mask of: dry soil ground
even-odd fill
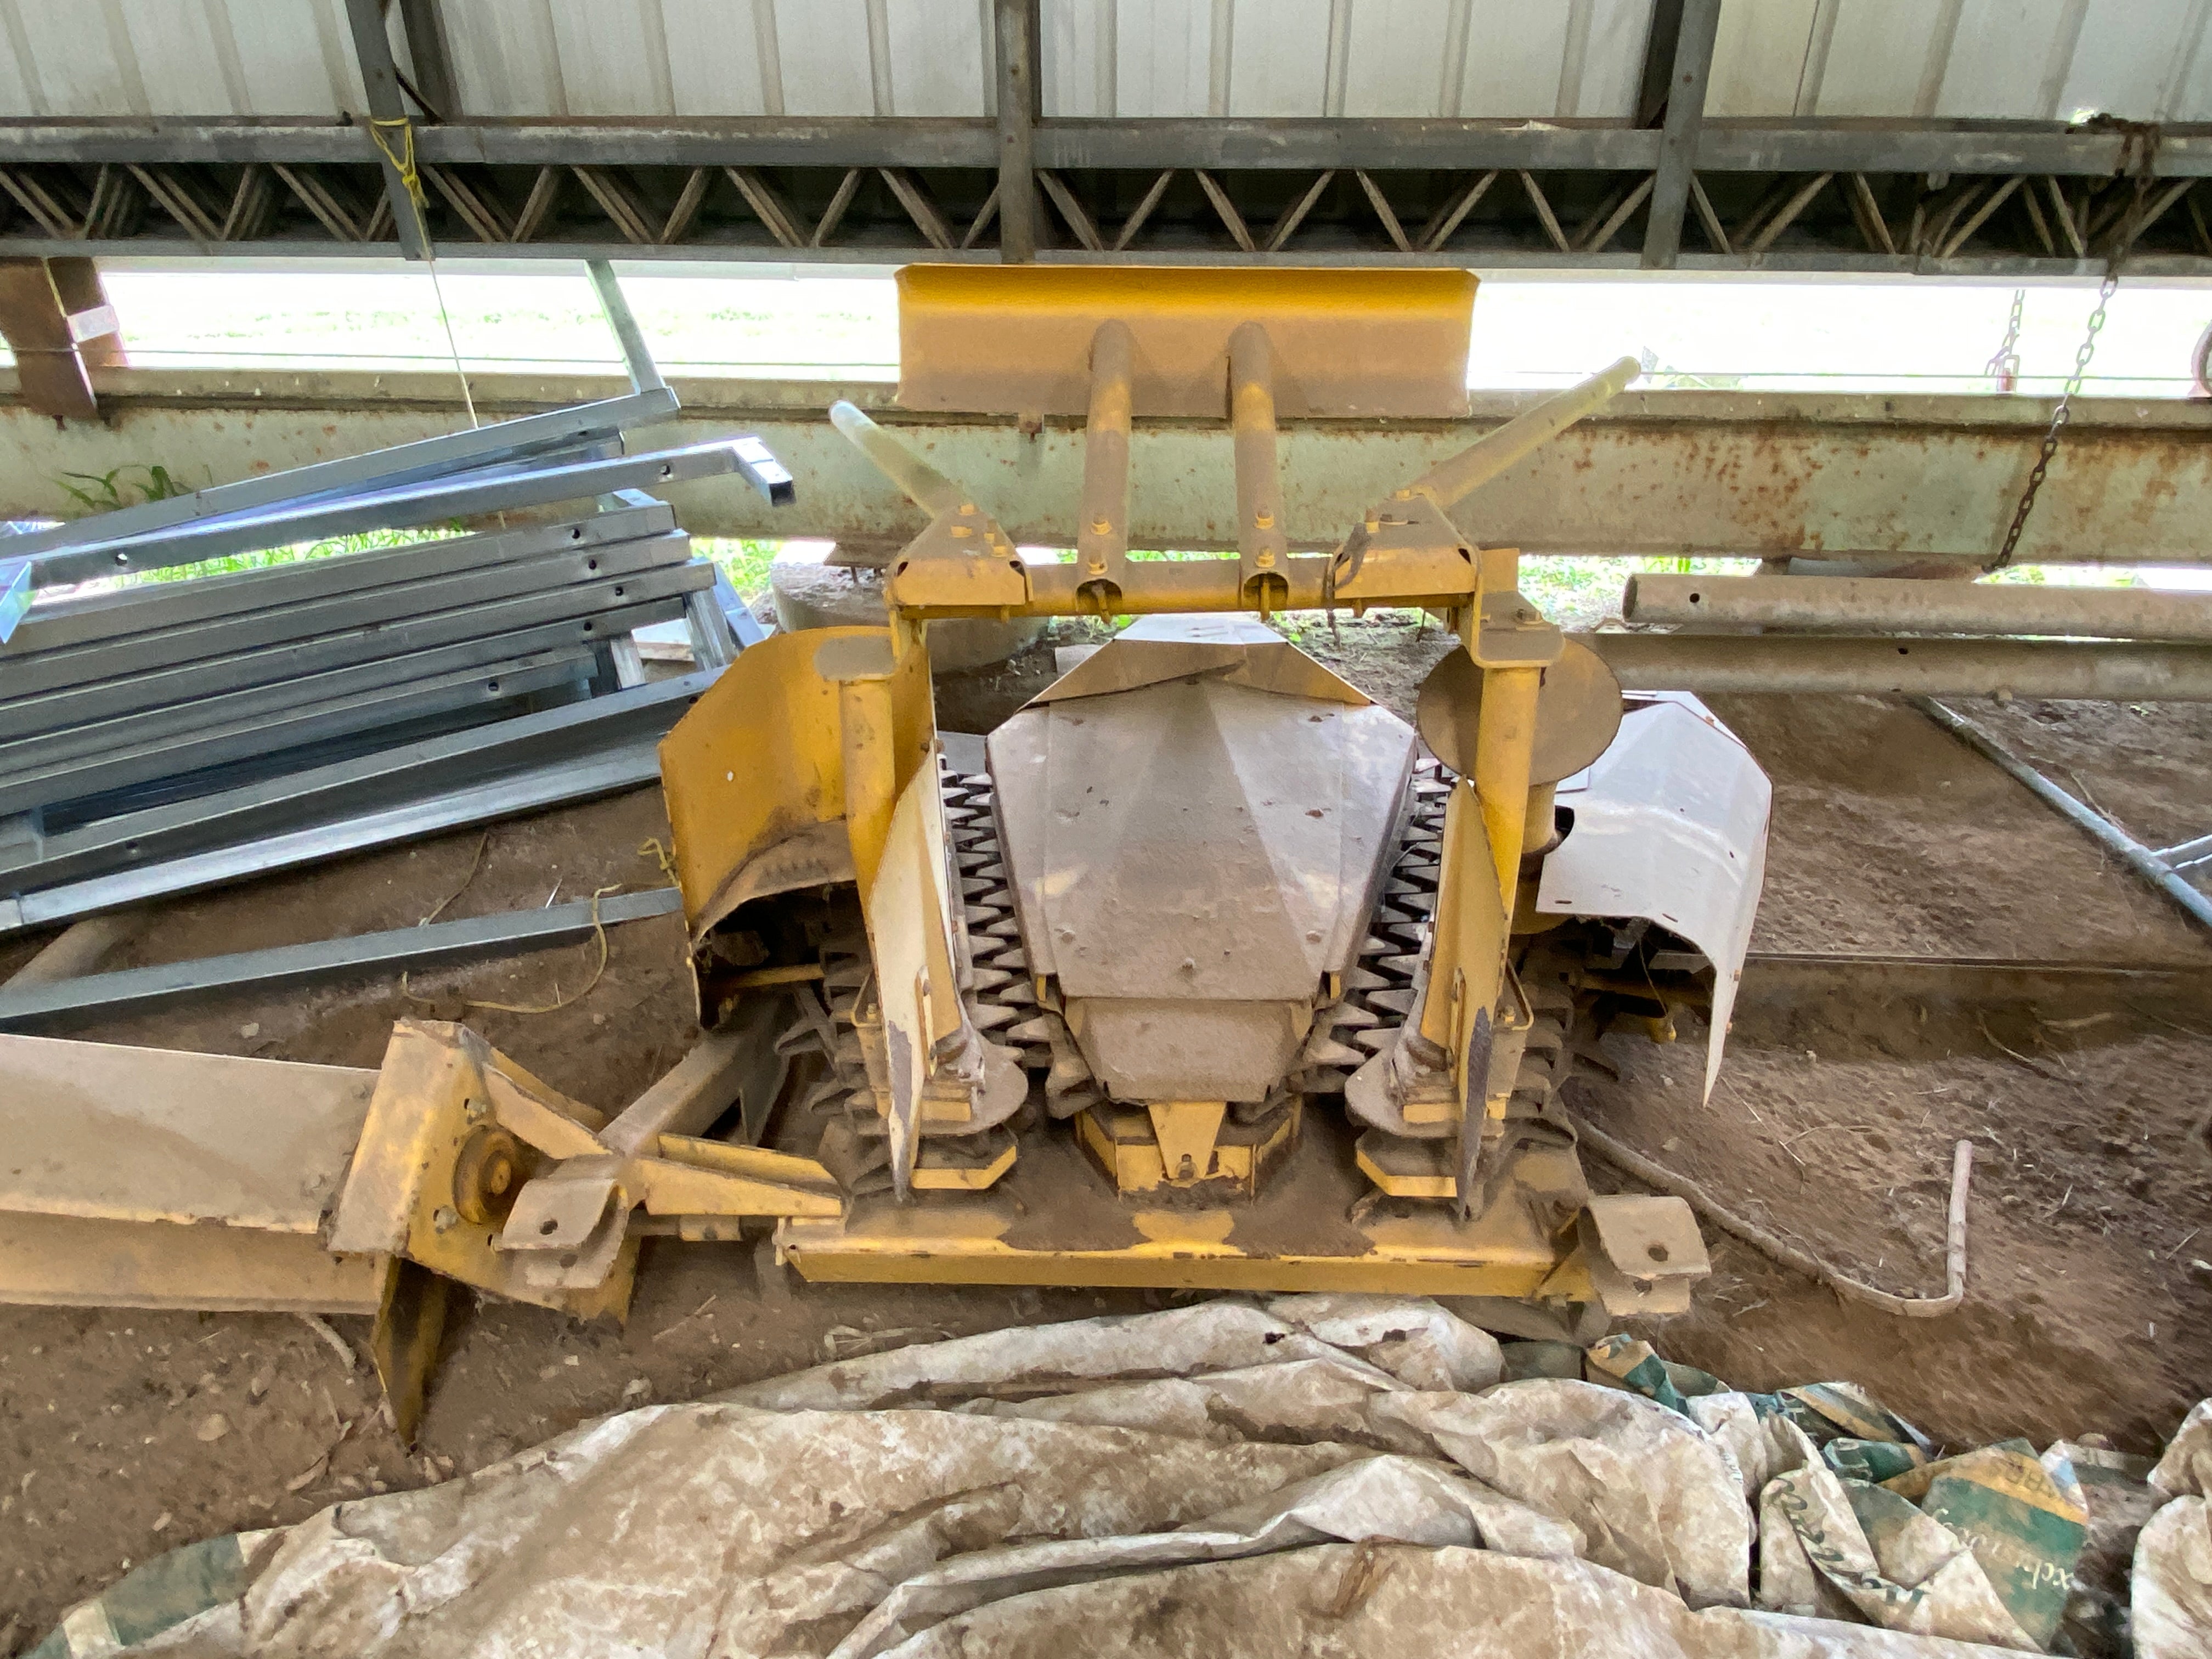
[[[1900,1291],[1940,1291],[1948,1149],[1961,1136],[1981,1148],[1971,1208],[1972,1286],[1957,1315],[1909,1323],[1850,1306],[1723,1237],[1692,1313],[1647,1332],[1668,1352],[1750,1388],[1850,1377],[1950,1442],[2098,1432],[2149,1450],[2212,1382],[2212,1249],[2211,1036],[2125,1006],[1916,1011],[1868,980],[1814,1006],[1747,1011],[1713,1099],[1698,1099],[1695,1031],[1674,1048],[1606,1038],[1623,1079],[1583,1094],[1589,1119],[1852,1272]],[[36,1639],[64,1607],[153,1553],[198,1537],[293,1522],[333,1501],[474,1468],[624,1404],[694,1395],[872,1345],[1154,1304],[1141,1294],[810,1287],[763,1297],[749,1246],[649,1246],[628,1328],[574,1326],[538,1310],[489,1303],[458,1312],[415,1455],[383,1428],[361,1320],[334,1322],[356,1355],[350,1364],[295,1317],[0,1308],[0,1654]],[[1773,834],[1757,948],[2212,964],[2206,939],[2023,790],[1906,707],[1869,698],[1737,699],[1719,708],[1775,780]],[[493,828],[479,862],[476,832],[165,907],[119,966],[409,925],[459,889],[446,915],[471,915],[662,878],[645,842],[668,833],[655,791]],[[531,1004],[583,987],[597,957],[588,944],[395,984],[378,981],[214,1003],[72,1031],[106,1041],[375,1066],[393,1019],[410,1012],[457,1015],[463,997]],[[466,1013],[495,1045],[582,1100],[617,1109],[681,1054],[692,1032],[677,920],[613,929],[605,974],[557,1014]],[[2212,725],[2198,709],[2029,704],[1975,711],[2023,752],[2156,843],[2212,829]],[[1445,641],[1398,623],[1350,623],[1309,632],[1307,645],[1401,710]],[[1050,677],[1049,646],[940,686],[942,725],[980,731]],[[0,947],[1,977],[34,945]]]

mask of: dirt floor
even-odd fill
[[[1949,1443],[2101,1432],[2129,1449],[2151,1450],[2212,1381],[2211,1036],[2109,1000],[2085,1014],[2065,1007],[1925,1008],[1884,994],[1872,969],[1815,1007],[1747,1006],[1713,1099],[1698,1099],[1701,1031],[1668,1048],[1607,1036],[1620,1082],[1577,1086],[1589,1119],[1853,1273],[1899,1291],[1940,1291],[1950,1146],[1975,1141],[1971,1292],[1960,1313],[1921,1323],[1852,1307],[1708,1229],[1715,1265],[1690,1314],[1645,1331],[1663,1352],[1750,1388],[1848,1377]],[[333,1320],[351,1362],[298,1317],[0,1308],[0,1653],[14,1652],[131,1564],[189,1540],[294,1522],[336,1500],[466,1471],[622,1406],[699,1395],[869,1346],[1161,1304],[1146,1293],[791,1286],[757,1276],[753,1247],[651,1244],[628,1326],[577,1327],[539,1310],[489,1303],[457,1312],[414,1456],[383,1425],[362,1320]],[[1867,698],[1735,698],[1717,707],[1775,780],[1767,886],[1754,948],[2212,965],[2207,939],[2005,776],[1905,706]],[[617,1109],[684,1053],[693,1029],[678,920],[611,929],[604,972],[592,944],[421,977],[222,1001],[66,1032],[111,1042],[375,1067],[398,1016],[464,1018],[497,1047],[581,1100]],[[650,840],[669,833],[651,790],[167,906],[112,966],[137,965],[412,924],[439,905],[461,917],[664,880]],[[1971,711],[2008,742],[2154,843],[2212,830],[2212,722],[2201,709],[2027,703]],[[1399,622],[1308,629],[1306,647],[1401,711],[1446,640]],[[939,686],[945,729],[983,730],[1051,678],[1051,638],[1005,669],[951,677]],[[532,1005],[567,999],[559,1012],[531,1015],[465,1006],[465,999]],[[39,941],[0,945],[3,978]],[[1593,1158],[1600,1189],[1628,1186]]]

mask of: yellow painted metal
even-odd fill
[[[785,1158],[786,1164],[811,1166],[811,1176],[803,1186],[743,1173],[742,1160],[721,1160],[720,1151],[740,1152],[756,1149],[728,1147],[723,1143],[664,1137],[664,1144],[680,1143],[673,1149],[702,1158],[699,1164],[652,1158],[635,1160],[626,1176],[636,1187],[636,1198],[648,1213],[658,1215],[787,1216],[833,1217],[842,1213],[843,1200],[822,1168],[808,1160]]]
[[[1528,763],[1533,745],[1541,669],[1515,668],[1486,669],[1481,718],[1478,731],[1474,780],[1503,902],[1510,903],[1516,890],[1528,803]]]
[[[980,1192],[990,1188],[1013,1168],[1018,1149],[1010,1135],[999,1153],[986,1164],[970,1166],[933,1162],[928,1143],[925,1142],[912,1175],[912,1185],[916,1191],[948,1191]]]
[[[1417,1024],[1420,1036],[1452,1057],[1457,1099],[1467,1100],[1470,1081],[1458,1075],[1477,1012],[1495,1010],[1504,981],[1510,927],[1484,812],[1473,781],[1463,778],[1456,782],[1448,800],[1439,857],[1440,878],[1430,942],[1425,986]]]
[[[1194,1185],[1208,1175],[1217,1135],[1226,1111],[1226,1101],[1168,1101],[1146,1103],[1158,1152],[1167,1182],[1176,1185]]]
[[[1284,416],[1370,415],[1449,418],[1467,412],[1466,365],[1476,278],[1462,270],[1431,270],[915,265],[900,271],[901,404],[906,408],[1079,416],[1090,404],[1091,345],[1100,325],[1112,319],[1127,325],[1133,338],[1131,404],[1138,416],[1224,416],[1230,335],[1246,322],[1264,327],[1280,367],[1276,399]]]
[[[1085,1110],[1073,1120],[1079,1142],[1121,1194],[1127,1195],[1224,1182],[1249,1194],[1258,1192],[1260,1181],[1297,1144],[1304,1103],[1294,1101],[1281,1120],[1261,1136],[1233,1130],[1224,1138],[1220,1133],[1224,1103],[1154,1103],[1139,1110],[1109,1106]]]
[[[334,1256],[314,1235],[241,1227],[0,1212],[0,1304],[373,1315],[379,1310],[389,1256]]]
[[[898,1224],[840,1232],[810,1223],[784,1223],[777,1235],[780,1249],[810,1282],[874,1282],[1028,1285],[1081,1285],[1190,1289],[1365,1291],[1531,1298],[1540,1291],[1562,1302],[1592,1299],[1588,1275],[1567,1272],[1548,1241],[1516,1246],[1503,1237],[1455,1250],[1437,1237],[1409,1224],[1370,1226],[1372,1248],[1357,1255],[1295,1251],[1247,1254],[1229,1243],[1237,1214],[1231,1210],[1140,1210],[1133,1217],[1141,1242],[1118,1249],[1025,1249],[1005,1243],[1010,1223],[1002,1208],[981,1200],[906,1206]]]
[[[397,1257],[389,1261],[384,1289],[371,1333],[371,1355],[392,1416],[393,1429],[403,1443],[412,1447],[445,1327],[450,1281],[411,1261]]]
[[[742,653],[665,739],[660,747],[662,782],[674,833],[674,855],[686,920],[695,940],[747,899],[823,881],[854,878],[848,842],[842,827],[847,813],[841,681],[817,661],[823,647],[836,641],[890,641],[888,629],[842,628],[776,635]],[[899,787],[927,767],[935,738],[927,659],[886,653],[890,714],[884,732],[892,779]]]
[[[0,1043],[0,1211],[139,1222],[198,1224],[312,1235],[318,1231],[361,1129],[377,1074],[368,1070],[8,1034]]]
[[[403,1019],[395,1027],[330,1232],[329,1249],[342,1255],[403,1255],[433,1271],[489,1292],[590,1317],[604,1311],[625,1311],[636,1245],[629,1242],[607,1284],[589,1291],[543,1291],[531,1285],[514,1254],[496,1248],[502,1220],[470,1221],[463,1212],[456,1174],[471,1137],[489,1121],[547,1129],[536,1108],[556,1115],[564,1097],[501,1055],[465,1026]],[[569,1135],[589,1131],[571,1119],[557,1133],[566,1146]]]
[[[1449,1140],[1413,1142],[1395,1137],[1386,1139],[1371,1132],[1361,1137],[1355,1152],[1355,1164],[1382,1193],[1393,1197],[1445,1200],[1455,1197],[1455,1174],[1444,1156],[1454,1149]]]

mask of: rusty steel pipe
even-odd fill
[[[1085,434],[1084,470],[1076,550],[1085,580],[1121,585],[1128,541],[1130,486],[1129,447],[1132,425],[1134,342],[1129,326],[1116,318],[1099,325],[1091,343],[1090,398]]]
[[[1280,608],[1288,588],[1282,572],[1291,555],[1282,526],[1285,517],[1278,455],[1273,353],[1265,329],[1248,321],[1232,332],[1229,343],[1229,394],[1237,507],[1237,543],[1241,554],[1243,590],[1266,609]]]
[[[1624,356],[1604,370],[1516,417],[1437,465],[1399,493],[1401,498],[1425,494],[1445,510],[1616,396],[1642,372],[1638,360]]]
[[[1632,623],[1731,629],[1757,628],[1852,633],[1893,632],[2093,638],[2212,643],[2212,593],[2164,592],[2146,589],[1950,582],[1896,579],[1791,576],[1715,576],[1641,574],[1627,579],[1621,615]]]
[[[1627,690],[1730,693],[1899,694],[1934,696],[2015,696],[2113,701],[2212,701],[2212,647],[2182,644],[1928,638],[1628,634],[1600,632],[1572,635],[1598,652]]]
[[[960,487],[924,460],[850,402],[841,399],[830,405],[829,416],[836,430],[916,504],[934,516],[957,512],[969,500]]]

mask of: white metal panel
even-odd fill
[[[2053,112],[2080,26],[2081,0],[1964,0],[1934,113],[1943,118],[2047,118]]]
[[[1347,60],[1343,71],[1346,115],[1355,117],[1429,116],[1444,114],[1447,76],[1455,99],[1459,79],[1446,48],[1456,10],[1463,40],[1468,0],[1358,0],[1351,9]]]
[[[1238,0],[1234,10],[1231,46],[1229,112],[1237,117],[1319,117],[1324,115],[1332,0]]]
[[[869,116],[876,112],[866,0],[776,0],[775,13],[785,113],[799,116]]]
[[[1707,1096],[1717,1078],[1729,1023],[1761,893],[1771,794],[1770,781],[1750,754],[1698,699],[1681,692],[1632,700],[1613,744],[1589,769],[1559,784],[1557,805],[1574,812],[1572,829],[1540,867],[1536,908],[1540,914],[1605,918],[1645,917],[1696,945],[1716,969],[1705,1080]]]
[[[2186,54],[2206,9],[2202,0],[2089,0],[2070,70],[2061,91],[2057,114],[2066,119],[2080,110],[2101,111],[2139,119],[2201,118],[2173,115],[2163,106],[2179,65]]]
[[[2212,0],[2198,0],[2189,36],[2187,55],[2175,63],[2175,72],[2165,98],[2161,118],[2175,121],[2212,121]]]
[[[442,0],[463,109],[471,114],[489,118],[563,115],[569,112],[549,0]]]
[[[1571,7],[1565,3],[1528,4],[1522,0],[1474,0],[1469,21],[1458,113],[1468,118],[1550,117],[1558,113],[1558,93],[1571,22]]]
[[[1758,5],[1724,4],[1721,10],[1705,112],[1711,117],[1788,117],[1794,114],[1820,7],[1819,0],[1761,0]]]
[[[362,112],[366,105],[339,0],[306,0],[305,3],[272,6],[264,0],[205,0],[212,24],[225,22],[235,44],[249,113],[262,116],[331,116],[346,110]]]
[[[20,6],[29,55],[41,82],[48,112],[58,116],[112,116],[149,112],[135,59],[118,59],[117,42],[127,48],[127,36],[120,27],[120,9],[112,14],[116,27],[111,27],[107,8],[97,0],[77,6],[62,7],[32,0]]]
[[[890,0],[887,9],[893,113],[901,116],[975,117],[986,113],[984,66],[988,58],[983,7],[975,0]]]
[[[149,108],[185,114],[225,116],[243,113],[243,88],[234,57],[234,75],[227,78],[207,9],[195,0],[116,0],[116,9],[124,19],[132,55],[137,64]]]
[[[1579,16],[1571,28],[1569,48],[1571,57],[1578,32],[1582,45],[1578,85],[1570,90],[1566,71],[1563,67],[1558,113],[1563,116],[1618,119],[1632,119],[1640,91],[1644,52],[1650,26],[1653,0],[1587,0],[1588,28],[1581,32]],[[1585,0],[1573,0],[1572,10],[1578,15],[1585,11]]]
[[[550,0],[550,22],[569,114],[577,116],[672,115],[675,111],[668,41],[661,0]]]
[[[1225,9],[1230,0],[1121,0],[1116,33],[1118,114],[1127,117],[1191,117],[1208,114],[1212,80],[1211,47],[1216,5]]]
[[[1945,8],[1935,0],[1840,0],[1814,112],[1822,117],[1899,117],[1913,115],[1925,64]]]
[[[773,27],[773,9],[734,3],[731,0],[661,0],[665,34],[668,43],[671,91],[676,113],[681,116],[755,116],[773,112],[763,83],[759,13],[765,10]],[[781,85],[776,82],[775,109],[781,109]]]
[[[1043,0],[1042,9],[1042,105],[1046,116],[1074,118],[1112,117],[1115,110],[1117,0]]]
[[[46,116],[49,112],[35,63],[29,51],[27,36],[16,0],[0,0],[0,117]]]

